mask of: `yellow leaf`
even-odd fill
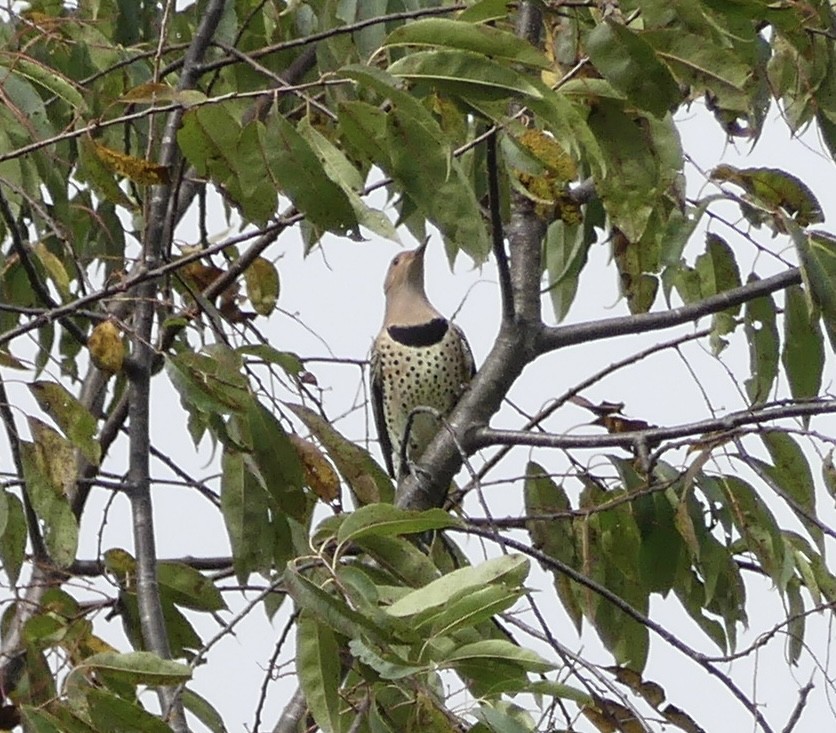
[[[110,374],[119,373],[123,364],[125,351],[120,332],[116,325],[109,321],[103,321],[94,328],[87,343],[93,363],[101,370]]]
[[[108,168],[119,175],[126,177],[141,185],[156,185],[168,183],[169,179],[167,167],[144,159],[135,157],[107,147],[92,141],[95,154],[102,163]]]

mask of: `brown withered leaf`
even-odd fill
[[[629,419],[614,415],[608,415],[597,418],[591,424],[605,427],[609,433],[616,434],[628,432],[646,430],[652,427],[650,424],[643,420]]]
[[[125,353],[124,345],[118,328],[112,321],[103,321],[94,328],[89,337],[87,344],[91,358],[96,367],[109,374],[115,374],[122,369]]]
[[[625,406],[624,402],[620,403],[601,402],[597,404],[593,403],[589,400],[579,395],[576,395],[569,398],[569,402],[592,412],[597,415],[602,416],[617,414],[621,414]]]
[[[669,722],[687,733],[705,733],[705,730],[700,726],[686,713],[674,705],[669,705],[661,712]]]
[[[97,157],[108,169],[141,185],[156,185],[169,183],[169,176],[167,167],[144,159],[129,155],[102,145],[92,140],[93,149]]]
[[[339,497],[340,489],[340,483],[336,471],[330,462],[315,444],[296,435],[290,434],[290,441],[297,453],[302,464],[306,483],[320,499],[326,502],[333,502]]]
[[[663,688],[655,682],[643,680],[642,676],[638,672],[626,667],[611,666],[606,669],[612,673],[620,683],[625,685],[645,699],[649,704],[656,708],[664,701],[666,696]]]

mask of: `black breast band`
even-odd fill
[[[437,318],[424,324],[409,326],[390,326],[387,330],[390,337],[402,345],[413,347],[423,347],[433,345],[441,341],[447,332],[449,324],[445,318]]]

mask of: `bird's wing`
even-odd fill
[[[476,372],[476,366],[474,358],[468,342],[461,328],[455,324],[451,323],[451,326],[458,336],[460,342],[466,370],[469,379],[472,379]]]
[[[383,457],[388,471],[391,477],[395,477],[393,461],[393,450],[386,424],[384,409],[384,399],[382,378],[377,350],[373,348],[370,361],[371,385],[371,397],[373,416]]]

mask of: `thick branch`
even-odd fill
[[[474,429],[463,442],[468,452],[492,445],[519,445],[567,449],[597,449],[613,447],[631,448],[637,445],[654,445],[663,441],[691,436],[698,437],[713,433],[727,432],[746,425],[761,424],[787,418],[807,417],[836,412],[836,400],[812,400],[799,403],[766,406],[728,414],[722,417],[674,426],[602,435],[577,436],[514,430],[502,430],[485,427]]]
[[[756,298],[802,283],[801,274],[799,268],[793,268],[774,276],[753,281],[747,284],[707,298],[695,303],[665,311],[626,316],[564,326],[543,327],[537,341],[537,353],[545,353],[570,345],[611,338],[617,336],[650,332],[689,323],[698,319],[747,302]]]

